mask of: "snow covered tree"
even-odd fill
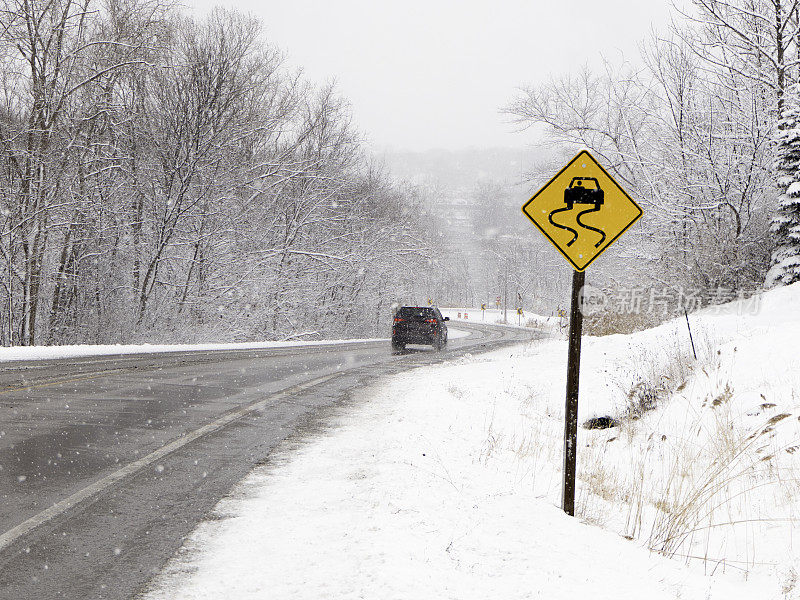
[[[776,246],[772,255],[772,265],[767,274],[765,285],[769,287],[782,284],[787,285],[800,280],[800,89],[795,85],[786,101],[777,137],[775,165],[776,183],[779,193],[777,210],[770,228],[776,239]]]
[[[566,148],[590,147],[613,172],[627,191],[645,206],[646,218],[618,249],[628,264],[647,265],[639,275],[657,285],[689,286],[712,298],[715,289],[750,290],[762,285],[769,262],[768,231],[772,194],[769,146],[772,134],[769,122],[771,99],[762,98],[762,89],[732,70],[709,71],[680,38],[664,39],[654,38],[644,51],[645,68],[607,63],[604,75],[585,70],[576,76],[553,79],[548,83],[525,87],[507,110],[523,127],[544,125],[549,141]],[[632,272],[629,265],[613,276],[626,277]]]
[[[370,165],[345,100],[330,85],[320,89],[283,64],[283,53],[263,37],[259,20],[220,8],[202,19],[192,19],[162,0],[34,0],[11,0],[0,7],[0,231],[0,345],[120,342],[130,340],[281,339],[302,335],[366,336],[384,332],[391,311],[387,300],[402,286],[404,298],[416,296],[420,281],[435,280],[430,249],[438,234],[420,212],[413,191],[396,185]]]
[[[677,11],[690,23],[694,23],[697,27],[679,30],[684,40],[712,71],[719,69],[735,74],[749,82],[751,86],[762,87],[769,96],[777,115],[782,114],[786,90],[796,78],[798,63],[797,41],[800,34],[800,22],[798,18],[799,0],[691,0],[691,4]],[[697,35],[696,31],[703,31],[702,37]]]

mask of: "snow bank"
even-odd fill
[[[550,340],[401,374],[361,392],[350,409],[333,420],[329,434],[294,448],[286,447],[275,466],[256,469],[217,509],[213,519],[201,525],[154,584],[147,599],[254,598],[583,598],[664,598],[759,599],[797,598],[798,558],[792,541],[797,533],[800,443],[796,341],[800,336],[800,285],[765,293],[758,313],[738,303],[690,317],[700,358],[692,358],[685,321],[679,320],[642,333],[585,339],[581,377],[581,421],[591,414],[629,415],[646,391],[654,393],[655,408],[622,420],[622,426],[602,431],[579,431],[578,519],[568,518],[559,511],[566,343]]]
[[[489,308],[482,312],[479,308],[440,308],[440,312],[454,321],[463,321],[511,327],[522,327],[543,329],[556,334],[566,321],[557,317],[548,317],[527,312],[520,316],[516,314],[516,309],[510,308],[505,314],[508,320],[507,324],[503,324],[504,313],[503,309]]]
[[[24,360],[42,360],[111,355],[161,353],[199,351],[222,351],[253,350],[275,348],[313,346],[367,342],[378,342],[389,341],[385,339],[358,339],[315,341],[278,341],[243,343],[176,344],[170,345],[146,344],[76,345],[0,347],[0,362]]]
[[[240,351],[278,348],[335,345],[357,343],[388,342],[389,338],[377,338],[373,339],[359,339],[308,341],[278,341],[243,343],[176,344],[171,345],[145,344],[77,345],[43,346],[0,347],[0,362],[27,360],[43,360],[112,355],[118,355],[181,352],[226,351]],[[457,339],[469,336],[469,332],[451,326],[448,330],[448,339]]]

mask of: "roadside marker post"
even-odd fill
[[[573,517],[575,513],[575,488],[577,453],[578,406],[582,325],[582,299],[585,283],[585,269],[642,216],[642,210],[594,158],[588,151],[582,150],[522,207],[523,212],[573,267],[566,390],[563,466],[562,510]]]

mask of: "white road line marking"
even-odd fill
[[[199,438],[222,428],[226,425],[248,414],[264,407],[275,400],[300,392],[339,376],[342,373],[335,373],[314,379],[308,382],[297,385],[240,408],[206,425],[194,430],[108,475],[73,494],[0,535],[0,552],[4,549],[37,527],[64,513],[70,509],[105,490],[114,484]]]

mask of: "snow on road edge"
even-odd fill
[[[334,345],[355,343],[388,342],[389,338],[375,338],[373,339],[357,339],[310,341],[281,341],[230,343],[176,344],[126,344],[92,345],[32,346],[4,347],[0,348],[0,362],[27,360],[46,360],[98,356],[115,355],[184,352],[254,350],[264,349]]]
[[[388,342],[390,338],[365,338],[357,339],[306,341],[279,341],[232,343],[178,344],[125,344],[91,345],[32,346],[0,347],[0,362],[35,360],[48,360],[100,356],[117,355],[151,354],[181,352],[226,351],[238,351],[283,348],[337,345],[356,343]],[[448,335],[451,340],[469,336],[470,332],[449,327]]]

